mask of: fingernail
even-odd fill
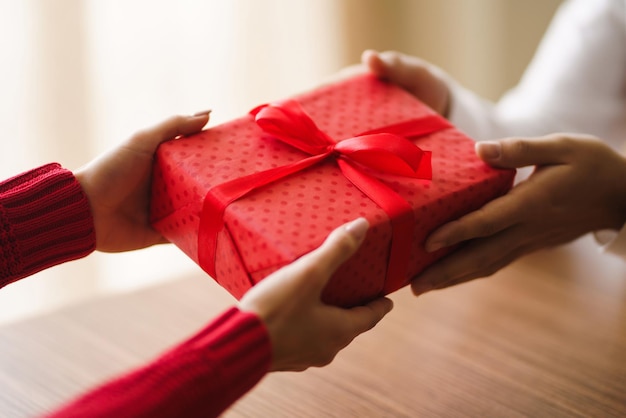
[[[345,230],[353,236],[357,241],[361,241],[365,236],[369,227],[369,223],[366,218],[361,217],[351,222],[346,225]]]
[[[436,241],[431,243],[427,243],[425,248],[428,253],[431,253],[436,251],[446,246],[446,243],[443,241]]]
[[[210,109],[208,110],[200,111],[193,114],[192,116],[195,117],[204,116],[211,115],[209,114],[213,111]]]
[[[385,298],[387,302],[386,301],[385,308],[386,313],[388,313],[393,310],[394,305],[392,300],[388,298]]]
[[[427,292],[431,290],[433,290],[434,286],[429,282],[420,280],[421,281],[414,282],[411,284],[411,288],[414,295],[418,296]]]
[[[491,160],[496,160],[500,158],[501,154],[501,143],[494,141],[485,141],[483,142],[477,142],[475,146],[476,152],[482,159]]]
[[[378,52],[372,49],[367,49],[362,53],[362,57],[365,57],[363,58],[370,56],[378,54],[376,53]]]

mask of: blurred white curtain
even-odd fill
[[[0,151],[0,178],[5,178],[47,162],[56,161],[73,170],[137,130],[173,114],[213,109],[211,125],[240,115],[256,104],[312,87],[342,66],[335,0],[210,0],[206,1],[188,0],[0,0],[0,125],[3,133]],[[199,271],[182,253],[172,246],[159,247],[126,254],[94,254],[86,259],[56,267],[0,290],[0,321],[46,309],[102,291],[129,289]]]
[[[363,48],[392,49],[418,55],[439,65],[470,88],[494,99],[506,89],[516,83],[560,0],[116,0],[0,0],[0,125],[2,129],[0,152],[0,179],[54,160],[73,170],[137,130],[176,113],[189,113],[212,108],[212,125],[240,115],[256,104],[308,89],[346,65],[356,62]],[[130,289],[200,271],[177,248],[164,246],[125,254],[95,254],[83,260],[59,266],[0,290],[0,322],[101,292]]]

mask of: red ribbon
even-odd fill
[[[218,233],[224,228],[223,215],[228,205],[254,190],[314,165],[330,157],[335,159],[344,176],[385,211],[391,220],[392,228],[392,241],[384,292],[388,293],[404,285],[411,247],[414,223],[414,215],[411,206],[393,190],[364,171],[364,167],[383,173],[415,178],[432,179],[430,152],[422,150],[406,138],[426,135],[452,126],[446,120],[437,115],[429,115],[365,132],[339,142],[335,141],[317,127],[296,101],[287,100],[257,107],[250,112],[255,118],[256,123],[268,134],[310,155],[302,160],[279,167],[255,173],[221,184],[210,189],[205,197],[200,222],[198,244],[198,258],[200,266],[216,279],[216,254]]]

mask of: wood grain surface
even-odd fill
[[[330,366],[299,373],[270,374],[225,414],[227,418],[244,417],[595,417],[626,416],[626,262],[599,253],[589,236],[569,246],[533,254],[499,272],[496,276],[414,298],[406,288],[392,295],[396,307],[381,324],[340,353]],[[133,293],[102,298],[0,328],[0,417],[25,417],[41,414],[100,381],[144,362],[201,327],[213,316],[234,302],[217,284],[200,275]]]

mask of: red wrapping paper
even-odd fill
[[[367,217],[371,225],[366,240],[357,253],[337,271],[324,291],[323,298],[328,303],[343,306],[353,306],[398,289],[430,264],[451,250],[447,248],[431,254],[424,252],[423,244],[429,233],[442,224],[480,207],[490,200],[504,193],[511,187],[514,171],[491,169],[475,156],[473,141],[442,120],[443,128],[432,134],[408,138],[419,148],[432,152],[432,179],[414,178],[363,170],[391,189],[412,208],[414,218],[409,233],[412,238],[404,277],[386,278],[392,243],[392,223],[383,209],[345,177],[334,158],[327,158],[301,171],[256,189],[227,205],[223,217],[223,227],[216,236],[214,279],[237,298],[267,275],[317,247],[334,228],[359,216]],[[206,218],[201,223],[205,198],[210,190],[247,175],[296,163],[310,156],[263,131],[251,114],[191,136],[164,143],[158,148],[154,169],[152,207],[152,220],[155,228],[208,271],[213,271],[198,253],[206,248]],[[415,119],[437,117],[433,111],[400,88],[367,75],[359,76],[321,87],[293,98],[303,109],[315,125],[333,141],[339,142],[360,133]]]

